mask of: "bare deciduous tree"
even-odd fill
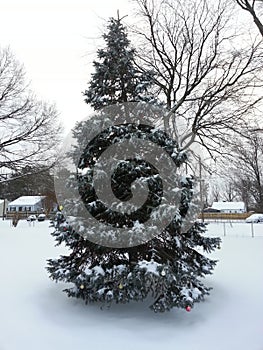
[[[262,100],[262,95],[256,91],[262,87],[262,69],[263,59],[261,42],[250,42],[248,36],[244,39],[232,30],[229,21],[232,13],[229,2],[217,0],[213,1],[149,0],[136,0],[142,20],[135,30],[136,34],[142,39],[143,49],[140,55],[140,65],[154,72],[154,86],[159,97],[166,105],[168,112],[164,118],[164,126],[176,134],[183,148],[188,148],[194,140],[205,146],[209,151],[213,150],[221,153],[228,138],[231,139],[235,133],[242,134],[244,126],[249,126],[253,119],[252,113]],[[184,120],[185,133],[182,137],[182,127],[178,128],[178,120]]]
[[[238,196],[237,194],[236,187],[232,180],[228,178],[226,182],[224,184],[222,189],[222,193],[223,201],[231,202],[236,200]]]
[[[248,207],[261,211],[263,211],[263,139],[259,133],[253,133],[248,135],[246,140],[242,139],[235,142],[231,150],[231,166],[227,169],[228,177],[232,179],[232,184],[239,195]]]
[[[213,203],[214,201],[217,202],[220,200],[220,196],[221,192],[220,188],[218,184],[213,184],[211,188],[211,199]]]
[[[263,4],[263,1],[261,0],[235,0],[236,2],[242,9],[246,11],[252,16],[253,20],[257,27],[261,35],[263,36],[263,25],[259,17],[258,11],[256,9],[256,5],[260,3]]]
[[[30,90],[25,78],[25,72],[23,66],[17,61],[12,53],[9,49],[0,49],[0,169],[8,171],[16,170],[31,164],[38,165],[49,165],[55,160],[55,155],[52,151],[59,139],[59,129],[57,113],[55,107],[46,103],[37,100],[33,93]]]

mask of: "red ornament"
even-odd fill
[[[191,311],[191,307],[189,306],[187,306],[186,309],[187,312],[190,312]]]

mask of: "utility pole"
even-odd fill
[[[3,207],[2,220],[6,219],[5,218],[6,204],[6,200],[4,197],[3,202]]]
[[[203,223],[204,221],[204,215],[203,208],[204,210],[203,195],[203,191],[202,180],[203,182],[202,177],[202,165],[201,158],[199,155],[199,172],[200,188],[200,194],[201,210],[201,219]]]

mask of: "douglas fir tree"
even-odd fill
[[[54,226],[55,230],[52,234],[58,244],[64,243],[70,250],[70,255],[48,260],[48,270],[53,280],[72,283],[74,285],[65,290],[68,296],[82,298],[85,302],[120,303],[143,300],[148,296],[153,296],[151,307],[155,312],[162,312],[177,307],[190,311],[194,303],[204,299],[209,293],[209,288],[202,283],[201,278],[212,272],[216,262],[201,254],[201,247],[207,254],[220,245],[219,238],[204,237],[205,225],[193,221],[191,226],[184,225],[184,220],[191,211],[191,202],[193,195],[193,185],[191,177],[180,176],[179,180],[180,194],[178,207],[166,206],[165,192],[176,193],[177,188],[174,181],[176,171],[168,171],[162,162],[167,155],[175,169],[180,169],[186,161],[186,153],[180,151],[178,145],[169,135],[148,123],[144,117],[145,102],[153,102],[154,98],[149,92],[152,80],[151,74],[143,75],[136,69],[135,52],[130,46],[126,31],[119,18],[109,20],[108,31],[103,37],[106,43],[106,48],[98,50],[98,60],[94,62],[95,70],[88,89],[85,93],[86,102],[91,105],[98,114],[101,112],[103,127],[99,126],[96,117],[78,124],[72,132],[77,145],[70,154],[77,169],[77,174],[73,175],[77,181],[77,189],[85,208],[100,225],[94,227],[92,219],[88,225],[80,214],[82,210],[73,198],[63,204],[75,218],[72,225],[62,213],[58,213]],[[112,192],[118,200],[118,206],[110,208],[97,196],[94,178],[95,167],[102,156],[113,145],[125,145],[125,141],[128,145],[131,156],[118,161],[110,178]],[[139,179],[148,186],[148,193],[140,208],[124,212],[116,209],[133,198],[133,185]],[[156,153],[161,152],[157,164],[149,162],[151,152],[140,154],[135,139],[148,145],[149,142],[156,145]],[[128,237],[124,243],[118,243],[110,233],[124,228],[129,235],[135,234],[138,239],[131,242]],[[116,119],[113,124],[108,122],[111,111],[108,107],[116,106]],[[158,223],[146,228],[146,223],[152,218],[157,218],[163,228],[158,232]],[[135,114],[139,122],[133,123],[126,120],[127,113]],[[71,175],[67,186],[74,187]],[[101,184],[107,171],[101,171]],[[104,158],[104,162],[116,157],[112,155]],[[166,221],[166,211],[170,211],[170,220]],[[139,193],[143,193],[143,187],[139,186]],[[155,106],[150,114],[155,115]],[[104,225],[106,230],[97,230]],[[161,174],[165,174],[166,179],[162,178]],[[161,206],[163,211],[157,212]]]

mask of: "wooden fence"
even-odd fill
[[[6,219],[13,219],[15,217],[21,219],[25,219],[29,216],[32,215],[36,215],[36,217],[40,214],[44,213],[47,217],[49,213],[45,212],[47,211],[21,211],[17,212],[13,211],[8,211],[6,214]]]
[[[253,213],[203,213],[199,215],[199,219],[210,220],[218,221],[219,220],[230,220],[228,221],[235,220],[244,220],[252,214]]]

